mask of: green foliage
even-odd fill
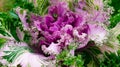
[[[104,57],[106,57],[102,60],[100,60],[100,67],[120,67],[120,51],[116,52],[119,54],[117,55],[114,53],[109,53],[105,52]]]
[[[57,57],[58,62],[59,60],[58,65],[65,66],[70,66],[83,67],[84,62],[81,56],[81,55],[76,56],[68,55],[68,52],[66,51],[62,51],[64,52],[61,52]],[[61,60],[62,63],[60,63]]]
[[[120,33],[117,37],[117,38],[119,41],[120,44]]]
[[[3,52],[7,54],[6,55],[2,57],[5,59],[9,62],[13,62],[14,60],[22,54],[27,51],[31,51],[32,50],[28,47],[26,47],[20,46],[22,47],[18,46],[20,47],[17,46],[8,47],[10,48],[10,51],[5,51]]]
[[[17,27],[21,27],[22,26],[20,22],[19,18],[15,12],[14,11],[13,9],[12,11],[6,12],[2,12],[1,11],[0,16],[1,21],[0,19],[1,23],[0,32],[1,30],[0,34],[4,35],[4,36],[8,35],[6,36],[14,37],[18,42],[19,40],[17,36],[16,29]]]
[[[88,63],[89,64],[91,61],[95,63],[93,64],[97,67],[99,67],[100,64],[99,63],[97,56],[101,53],[98,47],[91,47],[87,49],[82,52],[82,56],[85,60],[84,66],[85,65],[86,67]]]
[[[74,6],[73,3],[74,2],[69,1],[68,4],[70,5],[68,5],[71,10],[74,11],[75,10],[73,6]],[[75,3],[78,3],[76,0],[75,1]]]
[[[76,50],[75,49],[77,48],[78,47],[73,44],[70,44],[73,46],[68,46],[68,48],[63,51],[57,56],[57,60],[59,60],[58,65],[65,66],[63,65],[68,66],[76,65],[74,66],[78,67],[88,67],[89,64],[90,66],[92,61],[92,66],[95,67],[99,67],[100,65],[99,59],[98,56],[100,54],[102,54],[100,50],[96,45],[95,47],[95,43],[92,41],[90,41],[87,45],[86,47]],[[75,56],[71,55],[70,51],[73,50],[72,49],[76,51],[75,52]]]
[[[29,44],[31,43],[30,40],[31,42],[31,37],[29,33],[27,32],[25,32],[24,39],[23,38],[24,42],[25,42]]]
[[[0,39],[0,48],[2,48],[2,47],[6,41],[5,39],[1,38]]]
[[[81,55],[84,60],[84,66],[87,67],[87,65],[91,64],[92,61],[94,63],[92,64],[96,67],[99,67],[100,66],[100,62],[97,60],[99,60],[98,55],[102,53],[101,52],[100,49],[96,46],[95,45],[93,41],[90,41],[87,45],[87,46],[81,49],[76,51],[76,54],[81,54]]]
[[[2,20],[2,18],[0,18],[1,19],[0,24],[0,34],[4,35],[5,36],[10,36],[9,32],[8,32],[4,26],[3,26],[1,22]]]
[[[2,4],[2,6],[0,10],[1,11],[7,11],[5,12],[9,11],[14,8],[19,7],[26,9],[30,10],[28,11],[33,11],[34,7],[32,0],[30,3],[30,0],[1,0]]]
[[[81,55],[77,55],[79,56],[70,56],[65,58],[63,64],[67,66],[71,66],[75,65],[75,67],[83,67],[84,61],[82,59]]]
[[[71,46],[74,44],[71,45],[60,53],[59,56],[58,54],[56,60],[57,58],[57,64],[63,66],[72,66],[79,67],[83,67],[84,62],[81,56],[82,55],[77,55],[75,56],[70,53],[70,51],[76,49],[76,46]]]
[[[120,13],[119,13],[115,15],[110,18],[110,24],[109,28],[114,28],[120,21]]]
[[[120,7],[120,0],[108,0],[111,1],[109,3],[110,7],[111,5],[115,10],[113,14],[114,15],[118,14],[120,9],[119,5]]]
[[[31,3],[30,0],[14,0],[14,7],[18,7],[18,6],[24,9],[28,9],[29,11],[33,11],[34,7],[33,0]]]
[[[120,4],[120,0],[107,0],[109,1],[108,5],[114,8],[114,11],[112,15],[111,16],[110,20],[110,24],[109,28],[112,28],[116,26],[118,22],[119,24],[120,20],[120,6],[119,8]]]
[[[47,13],[48,7],[50,4],[49,5],[49,0],[35,0],[37,1],[36,5],[35,10],[34,12],[40,15],[45,15],[43,14]]]
[[[34,8],[33,2],[30,2],[30,0],[13,0],[12,3],[13,4],[8,4],[9,6],[14,5],[10,8],[12,9],[10,9],[6,12],[0,12],[0,34],[3,34],[1,35],[6,36],[13,37],[15,40],[20,41],[17,35],[16,30],[18,26],[22,31],[22,24],[19,18],[14,9],[19,6],[20,7],[24,9],[29,9],[27,10],[32,11]],[[9,8],[6,6],[4,6],[4,8]],[[8,3],[8,0],[7,1]]]

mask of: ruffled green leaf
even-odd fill
[[[81,55],[80,54],[78,55],[73,55],[71,54],[71,50],[74,51],[75,51],[76,47],[77,49],[77,44],[76,43],[72,43],[68,46],[69,47],[64,50],[58,55],[57,56],[56,60],[57,58],[57,64],[58,66],[61,65],[61,67],[64,66],[69,66],[67,67],[71,66],[72,67],[72,66],[79,67],[85,67],[83,66],[84,62],[84,61]]]

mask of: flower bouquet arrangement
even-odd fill
[[[108,0],[12,0],[14,1],[5,0],[9,3],[6,5],[7,7],[11,4],[8,9],[6,8],[0,9],[1,10],[0,15],[0,63],[1,67],[120,67],[120,54],[119,49],[120,41],[119,43],[120,37],[120,25],[117,20],[116,18],[120,17],[120,15],[118,14],[114,15],[114,8],[111,6],[112,2]],[[111,21],[116,23],[116,25],[112,26],[111,25]]]

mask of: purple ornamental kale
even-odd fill
[[[37,19],[33,19],[34,24],[40,32],[39,34],[40,46],[42,46],[43,52],[50,54],[56,55],[54,54],[59,54],[60,51],[69,45],[73,42],[78,42],[79,44],[79,48],[83,47],[87,44],[88,40],[88,34],[89,28],[87,24],[85,22],[84,18],[80,15],[76,13],[69,10],[66,3],[60,2],[59,4],[55,5],[51,5],[48,10],[48,14],[44,16],[43,16],[41,20]]]

